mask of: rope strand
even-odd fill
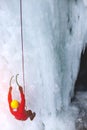
[[[22,0],[20,0],[20,18],[21,30],[21,40],[22,52],[22,67],[23,79],[24,92],[25,94],[25,76],[24,71],[25,73],[24,66],[24,52],[23,39],[23,29],[22,16]]]

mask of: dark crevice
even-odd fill
[[[77,0],[74,1],[77,3]]]
[[[78,16],[78,20],[80,17],[81,16]]]
[[[78,75],[75,83],[74,92],[74,96],[71,100],[71,102],[74,100],[77,93],[78,92],[86,92],[87,90],[87,45],[84,51],[82,51],[80,61],[80,63]]]
[[[71,104],[76,106],[78,109],[78,114],[75,122],[76,130],[87,130],[87,45],[84,51],[82,51],[80,61],[79,71],[78,74],[75,84],[74,89],[75,87],[74,91],[74,95],[72,99],[71,100]]]
[[[69,30],[70,34],[72,34],[72,27],[70,27]]]

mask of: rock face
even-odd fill
[[[78,111],[78,115],[76,121],[76,130],[87,130],[87,92],[78,92],[74,101],[73,104],[78,107],[79,113]]]
[[[75,85],[75,89],[74,92],[75,94],[73,100],[73,104],[78,107],[79,112],[76,120],[76,130],[87,130],[87,46],[84,51],[84,52],[81,53],[81,57],[79,71]]]

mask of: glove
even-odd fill
[[[20,85],[19,87],[19,90],[22,91],[23,91],[23,89]]]
[[[10,85],[9,90],[10,91],[12,91],[12,87]]]

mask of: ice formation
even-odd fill
[[[70,107],[70,100],[73,95],[74,85],[77,75],[79,66],[80,58],[82,50],[84,49],[87,41],[87,19],[86,21],[87,14],[87,10],[82,0],[39,0],[38,1],[34,0],[23,0],[23,20],[24,42],[25,66],[26,91],[27,106],[34,111],[36,111],[37,115],[34,121],[32,122],[28,120],[24,122],[18,121],[13,118],[9,111],[7,100],[7,94],[9,86],[9,80],[12,75],[20,74],[19,80],[22,86],[21,52],[20,31],[20,17],[19,0],[13,0],[11,1],[7,0],[0,0],[0,49],[1,47],[0,54],[0,98],[0,108],[1,112],[0,119],[0,127],[4,130],[20,130],[18,129],[25,130],[66,130],[64,129],[71,130],[75,130],[75,125],[74,120],[76,116],[76,110],[74,107]],[[13,82],[14,90],[17,91],[17,87],[15,85],[15,81]],[[18,93],[14,96],[18,97]]]

